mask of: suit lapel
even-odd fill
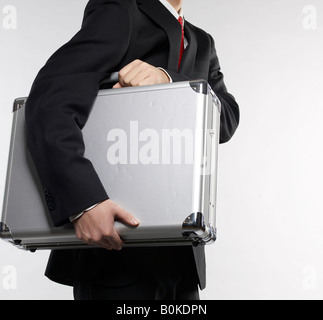
[[[184,52],[182,60],[179,71],[183,73],[184,74],[191,74],[193,70],[196,58],[197,50],[197,41],[195,32],[193,31],[193,27],[189,22],[185,20],[184,29],[185,37],[186,37],[188,41],[188,45]]]
[[[168,65],[168,69],[177,71],[178,65],[181,42],[181,27],[177,20],[174,17],[164,6],[159,0],[137,0],[138,5],[139,9],[152,19],[156,23],[166,32],[169,42],[170,52],[169,50]]]

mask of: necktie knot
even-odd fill
[[[178,20],[181,25],[183,30],[183,18],[180,16],[178,19]]]

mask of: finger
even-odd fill
[[[107,250],[111,251],[113,248],[110,242],[109,242],[104,239],[98,242],[91,241],[87,244],[94,246],[106,249]]]
[[[99,240],[94,240],[92,239],[85,241],[87,244],[94,246],[97,246],[111,251],[112,250],[121,250],[123,246],[123,242],[120,238],[118,234],[116,232],[112,234],[114,235],[105,236],[107,237],[101,236],[103,237]]]
[[[119,246],[118,248],[114,247],[112,243],[108,240],[104,238],[100,241],[101,246],[110,251],[113,250],[119,250]]]
[[[133,69],[142,63],[142,61],[138,59],[136,60],[135,60],[130,63],[124,67],[119,71],[119,76],[123,77]]]
[[[152,78],[154,77],[148,76],[146,78],[142,79],[138,85],[139,86],[145,86],[154,84],[157,82]]]
[[[121,84],[119,82],[113,86],[113,89],[122,88]]]
[[[123,246],[123,242],[120,237],[118,233],[117,233],[115,229],[114,228],[112,235],[103,239],[106,244],[107,242],[107,245],[110,245],[113,250],[121,250]]]
[[[139,60],[140,61],[135,61],[131,66],[122,72],[119,78],[119,82],[120,82],[122,86],[137,86],[141,80],[142,81],[145,78],[146,74],[142,74],[147,68],[147,64]]]
[[[146,69],[142,70],[137,72],[139,73],[137,73],[127,77],[125,80],[126,84],[133,87],[138,86],[146,79],[149,77],[149,71]],[[137,68],[136,71],[138,70]]]
[[[117,205],[116,204],[115,213],[115,219],[121,222],[123,222],[129,225],[134,226],[138,226],[140,223],[140,221],[135,217],[124,209]]]
[[[140,74],[142,71],[139,66],[138,66],[127,73],[124,77],[119,80],[122,86],[126,87],[135,86],[139,83],[138,78],[140,79]]]
[[[142,62],[143,61],[138,60],[134,60],[119,71],[119,82],[122,87],[128,86],[124,79],[130,72],[138,67]]]

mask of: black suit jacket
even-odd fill
[[[90,0],[87,4],[81,29],[74,37],[51,56],[34,81],[26,106],[27,143],[41,180],[50,213],[56,227],[69,222],[69,217],[99,202],[108,199],[108,190],[104,189],[90,161],[84,158],[84,146],[81,131],[87,120],[92,106],[101,84],[110,73],[120,69],[135,59],[140,59],[152,65],[164,68],[170,75],[174,81],[201,79],[207,80],[220,99],[222,104],[220,139],[222,143],[229,141],[238,126],[239,118],[239,108],[232,95],[228,93],[224,83],[212,37],[205,32],[186,21],[184,30],[189,43],[185,51],[180,68],[177,71],[181,40],[181,25],[158,0]],[[133,280],[148,266],[156,250],[151,248],[141,248],[109,253],[101,249],[60,251],[52,253],[46,274],[55,281],[72,284],[74,279],[82,279],[87,278],[92,281],[123,284]],[[199,248],[194,251],[201,288],[205,287],[205,265],[203,248]],[[185,253],[183,259],[192,253],[192,248],[179,251]],[[135,271],[131,276],[126,267],[130,263]]]

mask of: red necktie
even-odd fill
[[[184,27],[183,18],[181,17],[179,17],[178,20],[181,25],[182,29],[182,33],[181,44],[180,53],[179,60],[178,69],[179,69],[181,62],[184,51]]]

